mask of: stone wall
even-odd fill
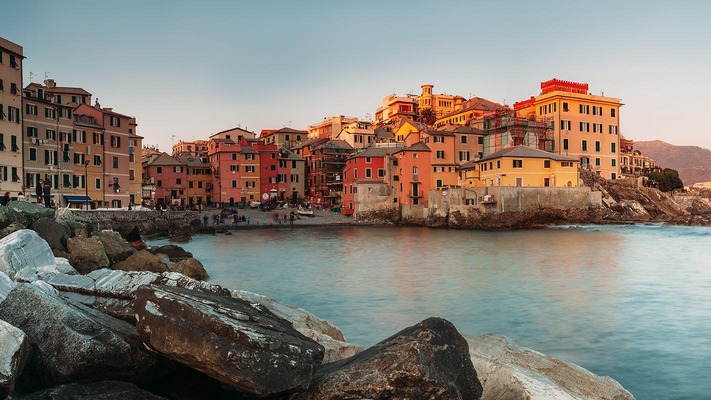
[[[73,214],[89,220],[94,230],[112,229],[124,236],[137,226],[143,235],[162,235],[170,232],[183,231],[196,224],[200,224],[200,214],[195,211],[138,211],[134,210],[130,211],[123,210],[109,211],[100,211],[72,210]],[[213,212],[219,213],[219,210]]]
[[[356,183],[357,192],[354,194],[355,202],[354,218],[359,219],[364,215],[369,215],[375,212],[387,212],[397,207],[398,203],[393,202],[394,193],[391,187],[384,183]]]

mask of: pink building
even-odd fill
[[[184,162],[171,156],[166,153],[162,153],[157,158],[145,165],[145,174],[155,186],[155,194],[154,199],[156,205],[167,206],[184,206],[188,205],[187,194],[188,169]]]

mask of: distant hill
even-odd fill
[[[684,184],[688,186],[695,183],[711,181],[711,150],[695,146],[677,146],[658,140],[653,141],[635,141],[634,148],[642,152],[642,154],[650,157],[656,161],[657,165],[663,168],[671,168],[677,170]]]

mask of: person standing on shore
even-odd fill
[[[7,206],[10,200],[10,194],[11,193],[7,192],[1,197],[0,198],[0,205],[2,205]]]
[[[43,183],[45,183],[41,180],[40,179],[36,185],[36,191],[37,203],[41,204],[42,203],[43,193]]]
[[[51,202],[50,204],[51,196],[51,186],[49,182],[50,181],[45,181],[43,189],[43,195],[46,209],[47,208],[51,208]]]

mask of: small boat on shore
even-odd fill
[[[314,213],[313,210],[309,209],[302,209],[300,208],[296,210],[296,213],[301,216],[314,217]]]

